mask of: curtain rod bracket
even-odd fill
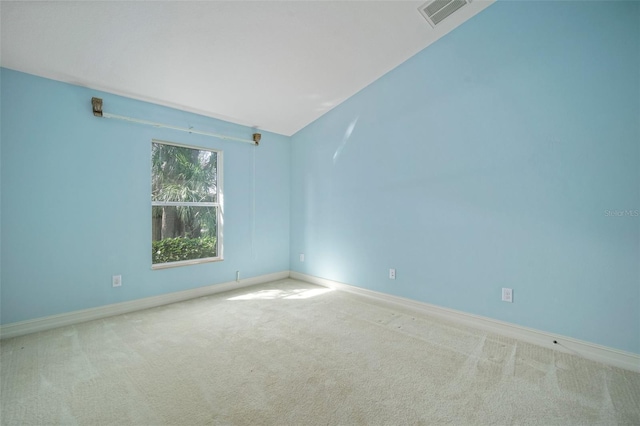
[[[103,107],[103,102],[102,98],[92,97],[91,102],[92,102],[93,114],[94,116],[101,117],[103,116],[102,105]]]
[[[261,139],[261,134],[259,133],[254,133],[253,136],[253,140],[255,143],[255,145],[259,145],[259,143]]]

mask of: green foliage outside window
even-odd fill
[[[199,238],[169,238],[152,242],[152,255],[153,263],[164,263],[212,257],[216,256],[216,237],[201,237]]]

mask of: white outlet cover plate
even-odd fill
[[[115,287],[120,287],[122,284],[122,276],[120,275],[116,275],[112,276],[112,286]]]
[[[513,290],[510,288],[502,288],[502,301],[513,303]]]

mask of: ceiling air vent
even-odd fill
[[[470,2],[467,0],[432,0],[420,6],[419,11],[433,28],[443,20]]]

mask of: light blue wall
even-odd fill
[[[197,135],[94,117],[91,112],[91,96],[103,97],[105,111],[250,139],[253,132],[250,128],[8,70],[1,69],[1,117],[2,253],[1,320],[3,324],[235,280],[235,270],[240,270],[243,278],[289,270],[290,138],[263,131],[261,146],[219,140]],[[151,270],[150,148],[152,138],[223,150],[225,207],[224,226],[224,261],[162,270]],[[253,156],[254,152],[256,177],[255,228],[252,214]],[[114,289],[110,286],[113,274],[123,274],[123,287]]]
[[[640,217],[607,217],[606,210],[640,210],[640,3],[633,2],[498,2],[293,136],[292,146],[291,255],[292,270],[634,352],[640,354]],[[500,302],[500,287],[514,288],[514,304]],[[388,280],[388,268],[397,268],[397,280]],[[298,261],[299,252],[307,255],[304,264]]]
[[[3,324],[234,280],[236,269],[247,277],[290,269],[297,271],[640,353],[640,219],[632,216],[606,216],[606,211],[640,210],[640,5],[636,2],[499,2],[292,137],[265,133],[260,147],[92,117],[90,96],[103,97],[106,111],[243,137],[253,133],[249,128],[3,69],[0,74],[1,320]],[[225,150],[225,258],[223,262],[156,271],[150,270],[150,141],[154,138]],[[514,287],[514,304],[499,302],[500,287]],[[256,218],[252,217],[253,153],[256,161]],[[123,274],[123,288],[110,288],[113,274]],[[399,271],[396,281],[386,279],[391,266]],[[305,263],[298,262],[299,252],[307,254]]]

